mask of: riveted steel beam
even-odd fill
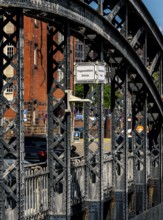
[[[159,59],[161,55],[161,53],[162,52],[158,51],[152,62],[152,63],[148,72],[149,72],[150,75],[152,75],[152,73],[153,73]]]
[[[155,87],[152,82],[147,72],[145,67],[142,64],[138,57],[135,53],[130,47],[127,42],[115,28],[101,16],[98,13],[81,2],[71,1],[71,5],[69,5],[67,1],[57,2],[47,2],[42,1],[41,3],[34,4],[34,2],[28,1],[25,3],[29,2],[28,6],[23,2],[19,0],[20,1],[14,2],[12,2],[8,1],[11,6],[15,7],[19,5],[19,7],[28,8],[29,10],[29,15],[31,10],[30,8],[38,10],[41,12],[43,7],[45,9],[44,10],[49,12],[48,17],[43,19],[52,19],[52,15],[58,16],[61,18],[62,16],[74,22],[74,15],[76,19],[76,22],[81,24],[94,31],[112,44],[121,53],[122,53],[137,72],[137,73],[141,75],[142,79],[145,83],[146,84],[148,89],[154,98],[160,110],[161,114],[163,114],[162,106],[161,101],[158,94],[155,89]],[[0,2],[0,3],[3,7],[3,2]],[[92,20],[93,16],[95,18],[97,18]],[[84,8],[84,10],[80,9]],[[105,30],[105,34],[104,32],[103,30]],[[6,6],[5,3],[4,6]]]
[[[1,127],[0,125],[1,131],[0,135],[1,137],[0,145],[1,153],[1,181],[0,185],[1,191],[1,197],[0,218],[3,219],[8,218],[10,214],[9,208],[13,214],[14,218],[19,219],[24,219],[24,165],[23,161],[24,147],[24,122],[23,118],[24,110],[24,91],[23,82],[24,78],[23,65],[24,61],[23,50],[24,46],[23,25],[23,20],[22,11],[20,10],[16,12],[14,10],[4,11],[1,8],[0,12],[1,16],[1,25],[2,29],[1,36],[1,91],[0,99],[1,111]],[[5,122],[3,119],[8,108],[13,114],[12,123],[10,123],[8,129],[6,127]],[[13,95],[12,100],[6,97],[5,94],[6,88],[11,85],[13,89]],[[7,45],[11,46],[13,50],[13,53],[9,58],[5,52]],[[12,33],[8,34],[7,30],[7,26],[10,22],[12,29]],[[10,73],[10,78],[6,73],[8,66],[11,66]],[[10,165],[6,162],[6,158],[13,158]],[[9,140],[5,137],[7,131],[9,135]],[[6,86],[3,86],[5,81]]]
[[[143,25],[137,32],[130,43],[133,48],[137,42],[139,38],[142,34],[144,32],[145,28]]]
[[[112,91],[113,133],[112,148],[114,159],[112,170],[113,178],[113,184],[116,185],[116,210],[122,210],[124,219],[128,219],[128,200],[127,196],[128,188],[127,174],[128,168],[127,159],[128,161],[127,118],[127,103],[128,88],[133,97],[133,113],[135,114],[133,120],[133,139],[135,139],[135,144],[136,187],[135,191],[136,195],[136,210],[138,213],[146,209],[147,205],[147,151],[146,147],[147,143],[147,111],[152,131],[150,134],[155,133],[152,138],[153,144],[150,150],[152,161],[151,172],[154,179],[153,183],[155,191],[153,195],[155,205],[161,201],[159,196],[161,173],[160,169],[161,163],[160,137],[161,123],[163,112],[162,103],[158,92],[146,68],[147,51],[145,38],[145,46],[141,43],[144,52],[142,62],[127,41],[128,34],[128,24],[126,23],[125,36],[125,40],[118,31],[98,13],[89,8],[82,3],[74,1],[59,1],[27,1],[8,1],[11,6],[24,8],[24,13],[34,17],[37,15],[41,20],[51,22],[52,27],[49,31],[48,44],[49,53],[48,74],[48,114],[49,118],[48,125],[48,147],[49,151],[48,155],[49,179],[49,199],[50,215],[51,219],[70,219],[71,211],[70,185],[71,181],[70,164],[70,113],[65,113],[66,105],[66,97],[65,90],[70,88],[70,36],[71,22],[73,27],[76,26],[84,27],[84,34],[80,29],[80,35],[83,34],[85,42],[89,38],[87,42],[89,47],[87,59],[91,61],[95,61],[103,57],[102,50],[106,56],[107,63],[115,65],[112,80]],[[96,125],[98,128],[98,135],[92,136],[88,136],[88,121],[90,108],[89,104],[85,106],[85,120],[84,125],[86,134],[84,144],[85,148],[86,176],[85,174],[86,184],[85,198],[88,202],[90,213],[90,219],[102,218],[103,187],[102,182],[103,157],[102,144],[103,135],[101,129],[103,128],[102,117],[102,88],[97,86],[90,90],[91,87],[86,86],[86,95],[90,95],[94,98],[99,97],[100,102],[95,102],[93,107],[97,117]],[[17,146],[23,146],[23,139],[22,132],[23,126],[22,117],[23,111],[21,111],[23,100],[22,78],[18,80],[15,75],[10,81],[2,74],[1,87],[4,79],[9,85],[17,80],[20,89],[20,93],[18,92],[19,107],[13,105],[9,102],[1,95],[1,116],[5,110],[4,104],[19,113],[16,119],[17,126],[14,130],[16,138]],[[15,152],[14,142],[9,147],[7,143],[3,145],[3,138],[1,138],[0,150],[3,156],[4,151],[11,151],[12,155],[16,157],[19,165],[18,168],[23,173],[23,168],[20,157],[23,152],[22,148]],[[13,200],[15,194],[6,186],[2,182],[2,169],[1,171],[1,187],[2,199],[4,195],[4,190]],[[18,69],[15,63],[3,54],[3,57],[6,61],[5,65],[11,64],[13,68],[22,74],[22,67],[20,61]],[[14,37],[8,36],[7,41],[11,42],[16,48],[20,49],[19,60],[22,61],[22,38],[17,48],[15,45]],[[23,188],[19,184],[23,179],[23,175],[19,176],[21,180],[18,184],[19,199],[14,201],[19,202],[23,197]],[[61,83],[58,81],[56,75],[58,68],[62,69],[65,76]],[[117,118],[124,122],[119,133],[115,133],[117,126]],[[65,152],[59,156],[54,152],[59,144]],[[139,134],[136,129],[140,122],[144,127],[144,133]],[[156,52],[156,56],[153,60],[152,71],[158,63],[159,57]],[[133,42],[134,46],[142,32],[139,29],[135,36]],[[95,152],[91,152],[90,147],[92,141],[98,148]],[[62,53],[62,61],[54,59],[57,52]],[[54,93],[59,89],[63,96],[58,100]],[[14,17],[6,15],[8,19],[17,27]],[[18,207],[20,219],[23,218],[23,209]],[[102,42],[104,49],[97,47],[99,38]],[[119,12],[115,5],[112,10],[113,15]],[[123,100],[116,96],[115,91],[123,95]],[[54,42],[55,34],[60,34],[59,43],[58,39]],[[95,48],[95,44],[97,51],[91,57],[91,52]],[[6,8],[6,3],[0,1],[1,6]],[[57,200],[64,205],[61,208],[56,202]],[[56,134],[56,126],[60,132],[58,137]],[[128,12],[126,9],[126,21],[128,18]],[[69,23],[63,27],[65,20]],[[117,143],[118,137],[121,137],[121,141]],[[1,92],[2,94],[6,88],[5,85]],[[161,76],[162,72],[162,62],[160,62],[161,68]],[[3,209],[3,199],[0,203]],[[132,78],[129,86],[129,77]],[[112,57],[109,57],[113,49]],[[130,68],[126,70],[126,62],[128,67]],[[0,163],[2,164],[3,157],[1,158]],[[94,198],[94,192],[98,194]],[[19,34],[22,36],[22,29]],[[88,190],[91,188],[93,193]],[[102,12],[102,6],[99,11]],[[116,177],[120,179],[119,183]],[[121,218],[120,214],[116,215]],[[136,140],[140,138],[140,142]],[[9,173],[5,172],[5,176]],[[76,20],[74,23],[74,16]],[[1,57],[1,64],[3,65]]]
[[[92,100],[92,104],[88,103],[84,103],[84,156],[86,165],[85,180],[85,193],[86,209],[88,209],[89,219],[103,219],[103,205],[104,199],[103,184],[103,124],[103,104],[102,106],[103,98],[103,85],[88,84],[84,84],[84,93],[85,98]],[[84,40],[85,38],[85,45],[87,54],[85,55],[86,61],[98,61],[103,60],[103,55],[102,44],[101,42],[101,47],[95,47],[95,49],[92,48],[89,40],[87,40],[90,36],[85,35]],[[93,111],[95,117],[95,121],[91,122],[89,117]],[[92,42],[94,41],[95,36],[94,35]]]
[[[119,0],[112,10],[111,11],[107,16],[105,16],[108,21],[113,22],[113,20],[118,13],[121,8],[125,5],[125,2],[123,0]]]
[[[145,23],[148,27],[155,38],[163,51],[163,42],[161,33],[159,29],[151,15],[146,8],[142,1],[138,1],[130,0],[129,1],[131,4],[139,14],[141,17],[145,22]]]
[[[71,188],[70,181],[71,174],[70,173],[70,112],[66,112],[67,104],[65,90],[70,88],[70,39],[69,24],[65,24],[65,26],[59,27],[54,27],[53,23],[50,23],[48,29],[48,74],[48,128],[48,152],[49,152],[48,156],[49,180],[49,213],[50,219],[70,219],[71,212],[70,211],[71,200],[70,193]],[[57,75],[58,71],[62,71],[63,75],[64,75],[60,82]],[[60,93],[60,97],[57,96],[57,93]],[[58,205],[62,203],[62,206]]]
[[[112,169],[113,181],[113,185],[115,186],[115,190],[114,194],[115,198],[115,214],[114,218],[121,219],[128,219],[128,177],[127,179],[128,173],[128,154],[129,150],[127,134],[128,134],[128,102],[128,69],[125,69],[125,64],[122,62],[119,70],[117,70],[112,81],[112,112],[112,151],[114,160],[113,161]],[[121,74],[124,70],[126,73],[123,78]],[[120,215],[121,212],[121,217]]]

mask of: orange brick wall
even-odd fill
[[[41,106],[38,105],[37,108],[38,114],[46,111],[47,99],[47,74],[48,76],[47,69],[47,24],[38,20],[37,21],[37,26],[36,26],[33,18],[27,17],[25,15],[24,20],[24,99],[25,103],[32,102],[36,99],[37,103],[41,103]],[[71,37],[70,44],[71,51],[70,56],[70,78],[71,80],[70,87],[73,91],[74,86],[73,81],[73,70],[75,45],[75,41],[73,37]],[[54,58],[58,63],[63,59],[63,55],[61,52],[57,52],[54,56]],[[34,64],[34,51],[36,43],[38,46],[37,55],[37,68]],[[9,109],[4,117],[11,118],[15,117],[15,114]],[[58,88],[54,95],[59,98],[63,96],[63,91]],[[57,33],[54,37],[57,42]],[[24,108],[29,110],[27,104]],[[56,73],[54,73],[54,77],[58,77]],[[33,116],[29,116],[30,119]],[[33,109],[33,106],[30,108]],[[33,112],[28,113],[31,114]]]
[[[27,102],[35,99],[40,102],[46,102],[47,98],[47,70],[46,66],[47,66],[46,62],[47,50],[47,26],[46,24],[39,21],[37,21],[38,27],[35,26],[33,18],[25,17],[24,20],[24,52],[25,50],[24,59],[24,89],[25,91],[24,96],[25,102]],[[38,67],[34,66],[34,54],[35,44],[39,45],[38,46],[37,55],[38,55],[37,62],[37,66]]]

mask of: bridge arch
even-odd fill
[[[37,16],[42,19],[53,20],[55,16],[60,18],[62,17],[68,19],[74,23],[74,18],[75,16],[75,21],[77,25],[81,25],[85,26],[97,34],[98,34],[103,38],[114,46],[128,61],[131,65],[141,77],[144,82],[157,103],[159,109],[162,115],[163,114],[162,103],[156,90],[154,86],[147,70],[132,49],[132,48],[128,43],[121,35],[118,30],[112,26],[112,24],[105,19],[97,12],[88,7],[86,9],[86,5],[81,2],[71,1],[71,5],[66,1],[58,2],[54,3],[50,1],[29,1],[25,2],[21,1],[19,2],[8,2],[9,6],[18,7],[24,9],[25,13],[31,16],[36,12]],[[159,44],[162,44],[161,39],[158,39]],[[155,32],[154,31],[154,35],[157,36]],[[5,2],[4,6],[7,4]],[[151,26],[150,29],[151,31]]]
[[[22,66],[23,60],[23,28],[21,20],[25,15],[37,18],[50,24],[49,27],[48,50],[53,45],[54,27],[63,33],[64,38],[63,42],[64,48],[64,57],[61,62],[65,66],[64,70],[65,80],[63,84],[57,81],[53,76],[55,69],[52,65],[54,61],[53,52],[49,56],[48,68],[49,72],[48,91],[48,113],[49,117],[48,126],[48,167],[49,181],[49,202],[47,210],[43,210],[42,215],[46,217],[47,211],[51,219],[70,219],[73,212],[77,215],[71,205],[71,192],[73,195],[73,204],[86,201],[86,208],[81,208],[81,212],[89,210],[89,219],[94,219],[96,215],[98,220],[107,215],[103,213],[104,201],[109,201],[109,207],[114,206],[114,199],[117,201],[113,211],[109,210],[109,215],[114,215],[114,218],[120,218],[121,214],[115,214],[116,211],[122,211],[124,220],[128,218],[128,214],[134,212],[134,215],[141,213],[149,207],[160,203],[161,199],[149,201],[149,206],[147,200],[149,196],[150,187],[155,189],[155,193],[150,197],[157,197],[161,191],[160,179],[162,162],[161,145],[161,133],[163,110],[162,102],[159,92],[151,75],[146,67],[146,63],[141,60],[132,46],[128,41],[127,36],[123,36],[117,28],[108,20],[85,4],[79,1],[43,1],[28,0],[24,1],[0,1],[0,5],[1,9],[17,16],[19,24],[17,24],[19,42],[17,46],[18,56],[18,74],[18,101],[20,101],[20,105],[16,101],[18,115],[15,126],[18,147],[14,153],[19,166],[14,175],[16,178],[18,197],[15,201],[19,212],[18,219],[31,218],[28,216],[24,217],[24,207],[19,204],[24,199],[24,176],[20,174],[24,172],[24,168],[22,164],[23,128],[22,112],[23,104],[23,70]],[[112,117],[112,149],[111,154],[104,154],[103,149],[103,112],[101,99],[102,95],[102,86],[98,86],[94,94],[99,95],[96,111],[98,120],[98,132],[97,137],[90,136],[85,131],[84,148],[85,154],[82,160],[75,160],[71,161],[70,150],[70,140],[71,130],[70,126],[71,116],[66,106],[66,90],[70,90],[70,36],[72,35],[80,39],[87,38],[88,41],[87,46],[97,53],[95,61],[104,60],[108,65],[113,66],[113,71],[111,76],[112,90],[112,105],[111,109]],[[128,123],[127,96],[130,92],[132,99],[132,118],[133,124],[132,126],[134,151],[128,154],[128,141],[127,137],[128,129]],[[162,40],[155,25],[152,21],[147,25],[157,43],[158,53],[155,59],[152,70],[153,71],[157,62],[162,59]],[[150,124],[153,128],[157,127],[154,142],[151,149],[148,153],[147,132],[147,126]],[[60,158],[52,152],[59,142],[64,147],[64,156]],[[90,106],[87,102],[84,106],[85,117],[84,128],[88,131],[88,122]],[[13,200],[15,191],[10,190],[4,183],[4,176],[0,175],[3,182],[1,186],[6,186],[5,190],[2,190],[2,194],[10,193]],[[55,85],[64,93],[60,100],[54,101],[54,94],[56,90]],[[62,132],[59,138],[53,133],[53,128],[59,124],[61,125]],[[8,149],[13,146],[7,146],[2,137],[0,147],[1,151]],[[5,101],[1,93],[1,106],[6,105],[14,108],[11,103]],[[136,130],[140,121],[144,128],[144,132],[140,134]],[[96,151],[92,152],[90,146],[93,141],[98,146]],[[85,86],[85,98],[89,98],[90,87]],[[110,196],[110,192],[107,188],[115,186],[114,196]],[[123,121],[120,131],[117,131],[117,121]],[[130,1],[131,4],[142,9],[141,4]],[[122,97],[117,97],[115,93],[120,91]],[[54,169],[57,163],[60,167],[59,171]],[[148,19],[143,17],[141,12],[140,14],[147,24]],[[144,50],[144,60],[147,59],[146,51]],[[1,207],[4,207],[3,203],[5,196],[1,201]],[[153,185],[150,182],[151,178],[155,179]],[[35,213],[35,217],[40,218],[39,213]],[[56,204],[57,199],[63,206]],[[133,207],[129,211],[128,203]],[[135,186],[133,190],[129,182]],[[103,181],[105,178],[105,188],[104,190]],[[135,204],[133,206],[133,198],[135,198]],[[162,74],[162,67],[160,67],[160,73]],[[131,177],[128,178],[128,170]],[[128,190],[131,190],[131,194],[128,194]],[[5,214],[1,212],[1,218]],[[61,111],[57,112],[59,106]],[[139,195],[141,201],[139,206]],[[150,163],[150,170],[147,168]],[[81,189],[78,192],[79,184]],[[88,38],[90,34],[93,38]],[[83,168],[78,170],[78,166]],[[80,185],[84,184],[83,189]],[[75,171],[72,174],[71,169]],[[134,37],[132,43],[134,45]],[[109,161],[109,165],[105,164]],[[129,168],[133,166],[133,170]],[[104,176],[107,172],[108,176]],[[153,32],[153,25],[155,28]]]

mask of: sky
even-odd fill
[[[159,28],[163,35],[163,0],[142,0],[145,5],[150,13],[154,19]],[[95,6],[93,2],[92,7],[96,7]]]
[[[143,4],[144,3],[151,14],[155,21],[162,33],[163,33],[163,0],[143,0]]]

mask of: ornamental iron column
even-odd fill
[[[114,212],[112,218],[115,219],[128,219],[128,137],[127,139],[128,133],[128,106],[127,102],[128,92],[128,70],[125,63],[121,62],[121,64],[116,71],[114,76],[112,80],[112,133],[112,146],[113,160],[114,158],[113,165],[113,185],[114,189],[115,205]]]
[[[71,141],[70,132],[70,112],[66,112],[67,106],[67,99],[65,91],[66,89],[70,89],[70,29],[68,23],[60,27],[56,26],[55,27],[53,23],[48,26],[48,90],[48,156],[49,178],[49,187],[48,185],[49,193],[49,215],[51,220],[60,219],[70,219],[71,212],[70,211],[71,206],[70,187],[71,182],[70,163],[70,139]],[[62,77],[60,79],[59,74],[62,73]]]
[[[17,219],[24,220],[24,170],[23,166],[24,156],[24,122],[23,118],[24,110],[24,88],[23,84],[24,80],[23,66],[24,60],[23,50],[24,46],[23,31],[23,16],[21,10],[6,10],[0,9],[0,27],[1,31],[0,33],[1,43],[0,48],[1,56],[0,61],[1,65],[0,72],[0,141],[0,219],[7,219],[12,216],[12,219]],[[6,92],[8,88],[12,89],[12,93],[10,97],[8,97]],[[8,158],[12,158],[11,163],[12,164],[8,164],[5,159]],[[12,117],[9,121],[6,116],[9,112]]]
[[[103,105],[102,107],[103,99],[103,85],[89,84],[85,84],[84,87],[85,98],[91,100],[92,102],[91,104],[87,103],[84,103],[84,156],[86,165],[85,178],[85,194],[86,208],[88,211],[88,218],[91,220],[103,220],[103,131],[104,128],[103,123]],[[97,59],[103,59],[103,48],[101,43],[101,48],[98,48],[97,53],[94,49],[94,47],[90,48],[87,47],[88,51],[86,57],[86,61],[97,61]],[[90,122],[89,116],[92,111],[95,119],[93,122]]]

